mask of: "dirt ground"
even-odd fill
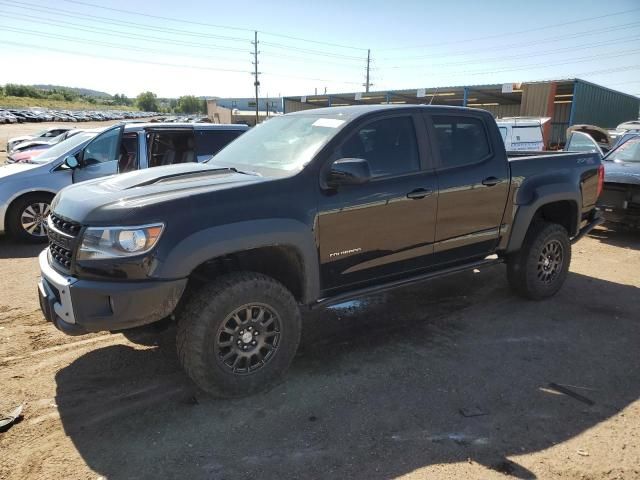
[[[130,479],[135,478],[367,478],[467,478],[640,479],[640,235],[601,228],[574,246],[571,272],[561,293],[544,302],[523,301],[509,292],[502,266],[470,272],[362,300],[348,307],[305,314],[302,349],[285,381],[270,392],[239,400],[215,400],[198,391],[177,366],[171,329],[149,339],[148,346],[135,345],[117,333],[68,338],[45,323],[38,309],[36,291],[38,246],[18,246],[0,237],[0,412],[25,402],[24,419],[0,436],[0,478]],[[587,399],[558,393],[549,383],[562,385]]]
[[[574,246],[571,272],[562,291],[550,301],[536,302],[523,301],[509,292],[502,266],[465,273],[387,294],[366,298],[349,306],[305,314],[302,348],[285,382],[267,393],[240,400],[215,400],[198,391],[179,369],[171,329],[149,338],[146,346],[131,343],[118,333],[68,338],[42,319],[36,295],[38,246],[20,246],[0,237],[0,414],[24,402],[24,419],[0,436],[0,479],[261,478],[430,478],[640,479],[640,234],[600,228]],[[51,124],[0,125],[0,150],[8,139]],[[554,390],[549,383],[559,384],[582,396],[576,398]],[[86,122],[74,126],[90,128],[114,122]]]

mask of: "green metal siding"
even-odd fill
[[[640,106],[640,99],[632,96],[611,90],[577,79],[574,90],[572,125],[579,124],[590,124],[605,128],[614,128],[620,123],[638,118]]]

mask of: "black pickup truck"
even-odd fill
[[[125,330],[169,318],[177,321],[177,349],[182,366],[199,386],[215,395],[230,396],[248,394],[268,387],[284,375],[297,349],[301,331],[301,308],[314,308],[480,266],[505,261],[509,280],[515,291],[533,300],[555,295],[566,278],[571,256],[571,244],[600,222],[595,206],[602,185],[603,171],[598,153],[565,153],[508,158],[494,118],[486,111],[451,107],[381,105],[320,109],[276,117],[245,133],[205,164],[183,164],[138,171],[67,187],[54,198],[48,224],[49,246],[39,257],[42,278],[39,284],[40,304],[46,318],[67,334]]]

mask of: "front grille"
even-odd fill
[[[52,225],[48,232],[49,242],[49,248],[51,257],[56,264],[64,270],[68,272],[71,268],[73,249],[77,236],[81,229],[81,224],[69,220],[52,213],[49,219]]]
[[[71,260],[72,254],[71,250],[65,248],[59,245],[52,241],[49,241],[49,247],[51,256],[59,265],[63,267],[67,270],[69,270],[71,266]]]
[[[75,237],[79,232],[81,228],[81,224],[59,217],[53,212],[50,217],[52,222],[58,230],[68,235]]]

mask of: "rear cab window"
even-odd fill
[[[207,160],[216,154],[232,141],[244,133],[244,130],[224,129],[201,129],[195,131],[195,140],[197,157],[200,162]]]
[[[512,141],[517,142],[524,142],[528,143],[541,142],[542,140],[542,134],[541,127],[537,125],[523,126],[518,126],[516,125],[512,127]]]
[[[468,116],[440,115],[432,115],[431,119],[435,132],[437,147],[440,159],[440,168],[450,168],[483,162],[491,153],[491,148],[484,123],[481,119]]]

